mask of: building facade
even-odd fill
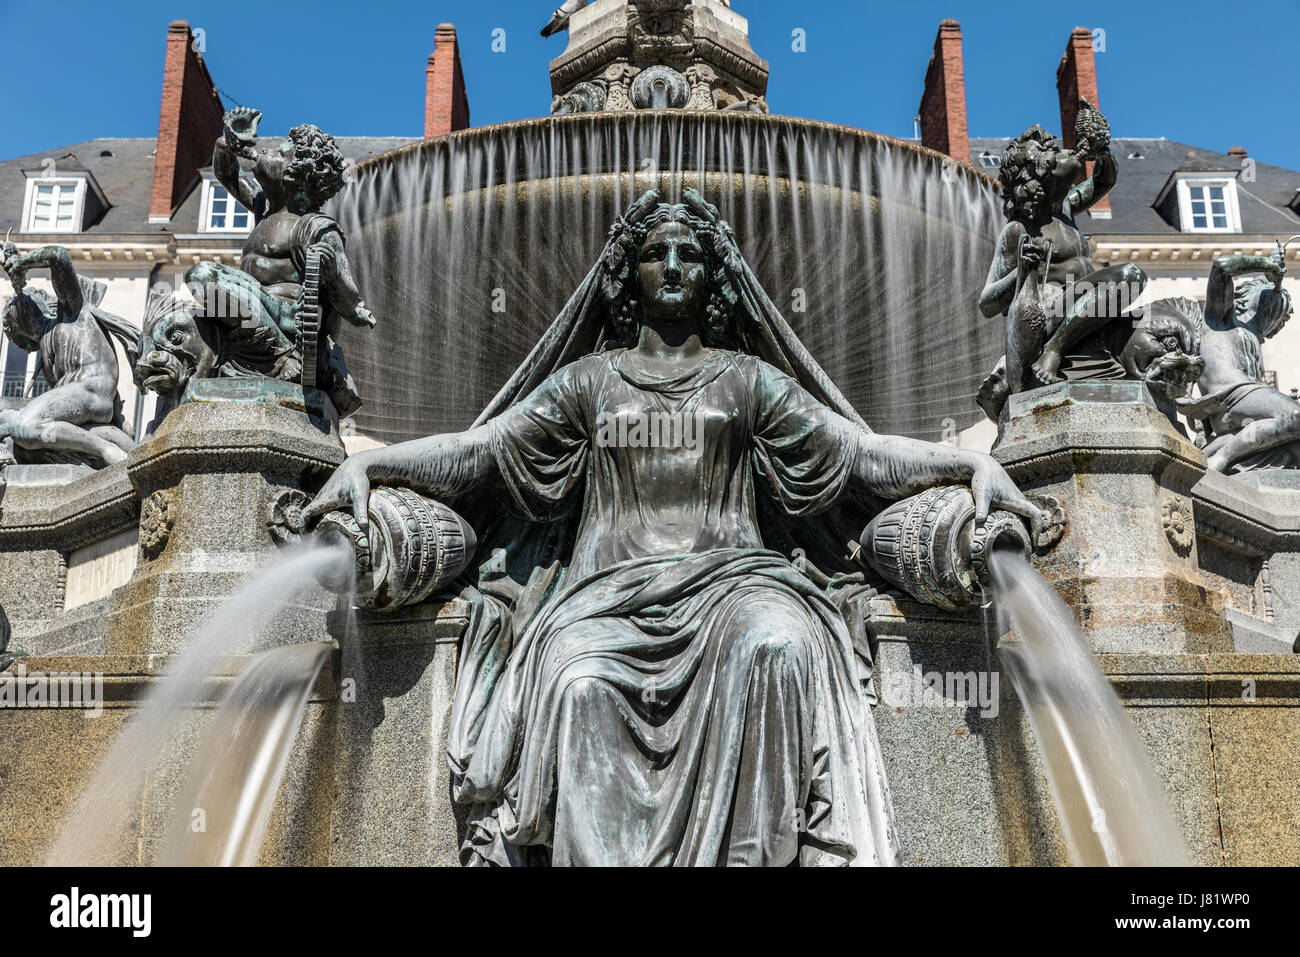
[[[200,260],[238,264],[252,218],[214,178],[209,164],[225,108],[189,26],[179,20],[169,25],[165,42],[158,136],[146,138],[100,138],[0,162],[0,224],[24,250],[52,242],[68,247],[80,271],[107,286],[103,307],[137,324],[151,297],[182,289],[185,271]],[[1300,233],[1300,172],[1256,162],[1242,146],[1220,151],[1159,138],[1116,137],[1111,146],[1119,166],[1118,184],[1106,200],[1080,218],[1098,266],[1137,262],[1151,278],[1144,300],[1180,295],[1203,301],[1210,262],[1221,253],[1268,254],[1276,241]],[[917,120],[920,144],[995,176],[1003,149],[1018,130],[993,139],[968,136],[961,27],[955,20],[942,21],[925,78]],[[424,137],[440,136],[470,126],[469,100],[454,26],[438,25],[425,72]],[[1071,32],[1056,75],[1063,138],[1070,143],[1079,96],[1101,107],[1091,31],[1081,27]],[[43,388],[36,359],[0,336],[3,403],[11,406]],[[1282,390],[1300,393],[1300,323],[1292,323],[1266,345],[1264,360]],[[121,382],[125,418],[139,436],[153,417],[153,397],[140,397],[122,355]],[[411,137],[338,137],[345,158],[353,163],[410,143]],[[982,423],[957,437],[958,444],[987,448],[993,440],[992,423]],[[1294,299],[1300,299],[1300,239],[1286,251],[1293,273],[1286,281]],[[350,435],[345,422],[344,431],[353,447],[367,444],[364,437]],[[0,273],[0,298],[13,291]]]

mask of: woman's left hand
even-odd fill
[[[981,456],[975,468],[970,483],[976,506],[976,522],[982,524],[992,509],[1002,509],[1024,517],[1031,522],[1032,531],[1037,535],[1050,519],[1044,511],[1027,499],[1001,465],[989,456]]]

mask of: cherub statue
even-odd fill
[[[124,460],[135,442],[125,429],[118,387],[119,366],[113,339],[118,338],[131,362],[135,357],[137,331],[125,320],[98,308],[106,287],[78,275],[66,248],[50,245],[23,254],[7,239],[0,249],[0,266],[12,281],[16,293],[3,308],[3,331],[13,343],[29,352],[39,351],[41,371],[50,388],[20,408],[0,411],[0,457],[22,462],[77,462],[99,467]],[[34,268],[49,268],[55,297],[39,289],[26,289],[27,272]]]
[[[253,213],[256,223],[245,245],[240,269],[212,262],[199,262],[185,277],[200,304],[200,314],[233,325],[236,320],[258,327],[270,322],[292,343],[314,342],[316,331],[303,322],[313,269],[319,269],[319,352],[315,369],[305,369],[307,377],[330,395],[340,415],[351,414],[361,402],[336,340],[339,319],[368,328],[376,323],[354,282],[339,224],[319,210],[343,185],[344,158],[333,138],[309,123],[296,127],[274,149],[259,149],[255,143],[261,112],[241,107],[226,112],[224,132],[214,146],[213,170],[232,196]],[[299,382],[305,371],[286,363],[277,377]],[[240,159],[252,161],[252,179],[242,174]]]
[[[1097,270],[1091,260],[1088,241],[1081,233],[1074,217],[1099,202],[1116,183],[1117,163],[1109,151],[1109,130],[1105,118],[1082,99],[1076,127],[1076,148],[1070,151],[1039,126],[1032,126],[1006,148],[999,172],[1007,224],[1002,231],[979,304],[985,316],[1007,315],[1007,354],[981,390],[980,404],[995,422],[1008,396],[1062,380],[1063,363],[1070,378],[1108,377],[1116,373],[1117,359],[1095,336],[1111,323],[1120,320],[1145,287],[1147,277],[1141,268],[1130,262]],[[1076,181],[1088,161],[1095,161],[1093,176],[1076,185]],[[1066,364],[1067,352],[1081,353]]]
[[[1262,342],[1280,331],[1292,314],[1291,296],[1281,287],[1286,270],[1284,248],[1280,243],[1270,256],[1225,255],[1215,259],[1210,272],[1205,306],[1201,308],[1201,351],[1207,367],[1200,381],[1201,397],[1180,401],[1180,411],[1190,419],[1202,423],[1209,468],[1226,473],[1266,467],[1300,468],[1300,402],[1263,382]],[[1234,278],[1253,273],[1263,274],[1236,286]],[[1152,310],[1166,306],[1164,301],[1152,305]]]

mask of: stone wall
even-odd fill
[[[1280,472],[1246,481],[1205,473],[1203,456],[1181,437],[1138,383],[1051,386],[1011,403],[998,454],[1022,483],[1063,500],[1071,520],[1061,544],[1038,565],[1071,604],[1150,755],[1194,863],[1300,864],[1300,661],[1286,643],[1300,628],[1300,612],[1287,601],[1300,577],[1300,488]],[[8,743],[0,765],[0,864],[40,862],[113,741],[195,628],[258,566],[277,560],[270,507],[289,491],[316,483],[342,456],[335,422],[317,400],[275,385],[213,379],[212,393],[184,406],[122,466],[36,485],[15,479],[0,500],[0,598],[18,644],[34,654],[18,662],[26,673],[89,673],[102,678],[103,709],[0,706],[0,734]],[[445,755],[459,639],[470,616],[466,603],[444,597],[389,615],[344,612],[321,590],[289,608],[274,639],[279,644],[335,637],[341,648],[315,686],[277,799],[261,862],[270,864],[455,865],[461,836]],[[994,616],[983,611],[949,613],[885,595],[861,608],[875,655],[878,726],[905,865],[1065,865],[1068,855],[1034,739],[1009,680],[1001,680]],[[169,757],[139,790],[134,816],[106,853],[111,864],[152,862],[187,768]],[[917,672],[997,677],[985,702],[900,698],[894,689]],[[90,581],[84,602],[68,602],[69,570],[122,552],[134,535],[139,551],[128,582],[113,589],[111,575]],[[197,740],[221,691],[248,660],[246,653],[222,664],[189,717],[187,734]],[[174,516],[156,502],[158,495],[178,502]]]

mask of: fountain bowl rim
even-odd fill
[[[612,123],[632,118],[708,121],[712,117],[716,122],[758,126],[783,124],[806,130],[837,134],[863,140],[879,142],[915,153],[941,163],[954,163],[956,168],[982,185],[999,187],[998,180],[964,160],[957,159],[912,141],[856,127],[820,120],[776,114],[681,109],[601,111],[525,118],[472,127],[438,136],[423,138],[385,152],[364,158],[351,167],[358,173],[395,161],[406,155],[431,150],[504,131],[543,130],[569,126],[587,126],[600,122]]]

